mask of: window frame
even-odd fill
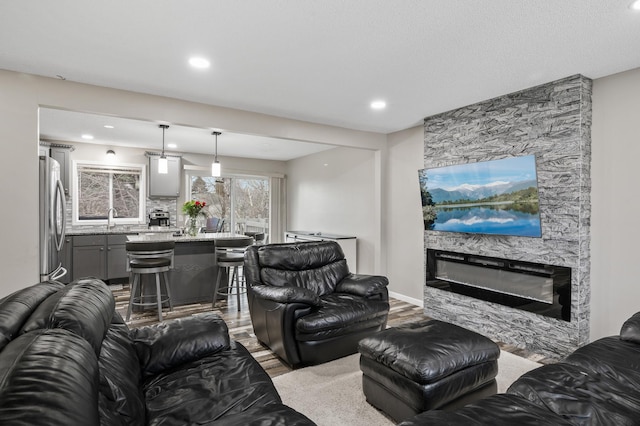
[[[109,219],[91,219],[79,220],[79,191],[78,174],[84,166],[97,169],[102,169],[114,172],[129,170],[135,170],[139,172],[140,176],[139,201],[139,209],[137,218],[123,218],[113,217],[111,222],[115,225],[136,225],[146,223],[146,215],[147,181],[146,164],[130,163],[106,164],[102,162],[79,160],[74,160],[72,163],[73,188],[72,186],[72,225],[76,226],[85,225],[107,225]],[[113,206],[113,195],[110,187],[109,195],[109,205]]]
[[[236,228],[235,209],[236,205],[234,183],[233,179],[266,179],[269,185],[269,200],[271,197],[271,191],[272,191],[270,179],[273,174],[266,174],[235,171],[237,172],[225,173],[223,169],[223,173],[219,178],[226,179],[232,179],[230,187],[231,188],[230,201],[230,211],[231,222],[229,225],[230,232],[233,234]],[[210,169],[197,167],[193,167],[189,168],[185,167],[185,201],[192,200],[192,177],[211,177]],[[269,205],[269,209],[268,228],[271,229],[271,222],[272,218],[271,205]]]

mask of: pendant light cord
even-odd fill
[[[158,126],[162,128],[162,152],[161,157],[164,157],[165,147],[165,129],[169,127],[169,125],[166,125],[162,124]]]
[[[215,136],[215,150],[214,161],[217,162],[218,160],[217,156],[218,146],[218,135],[219,135],[222,133],[220,132],[215,131],[211,133]]]

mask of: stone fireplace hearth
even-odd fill
[[[563,267],[570,271],[570,303],[569,318],[561,319],[424,285],[424,307],[426,315],[466,327],[494,339],[554,358],[561,358],[587,342],[589,337],[590,259],[590,224],[591,96],[592,82],[583,76],[575,75],[564,79],[426,118],[424,125],[424,167],[428,168],[499,159],[513,156],[536,155],[542,238],[532,238],[424,231],[426,278],[432,273],[427,262],[427,249]]]

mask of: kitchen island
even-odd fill
[[[250,243],[251,239],[243,235],[227,233],[201,233],[195,236],[177,235],[170,233],[144,233],[135,235],[127,235],[127,240],[136,242],[175,241],[173,268],[169,272],[169,287],[171,292],[172,302],[174,306],[206,302],[212,302],[214,285],[217,275],[217,266],[215,250],[215,239],[247,239]],[[150,295],[155,294],[155,285],[146,285],[144,293]],[[227,283],[226,273],[221,279],[221,283]]]

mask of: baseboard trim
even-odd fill
[[[424,307],[424,301],[422,300],[406,296],[395,292],[389,291],[389,296],[402,301],[412,304],[417,306]]]

